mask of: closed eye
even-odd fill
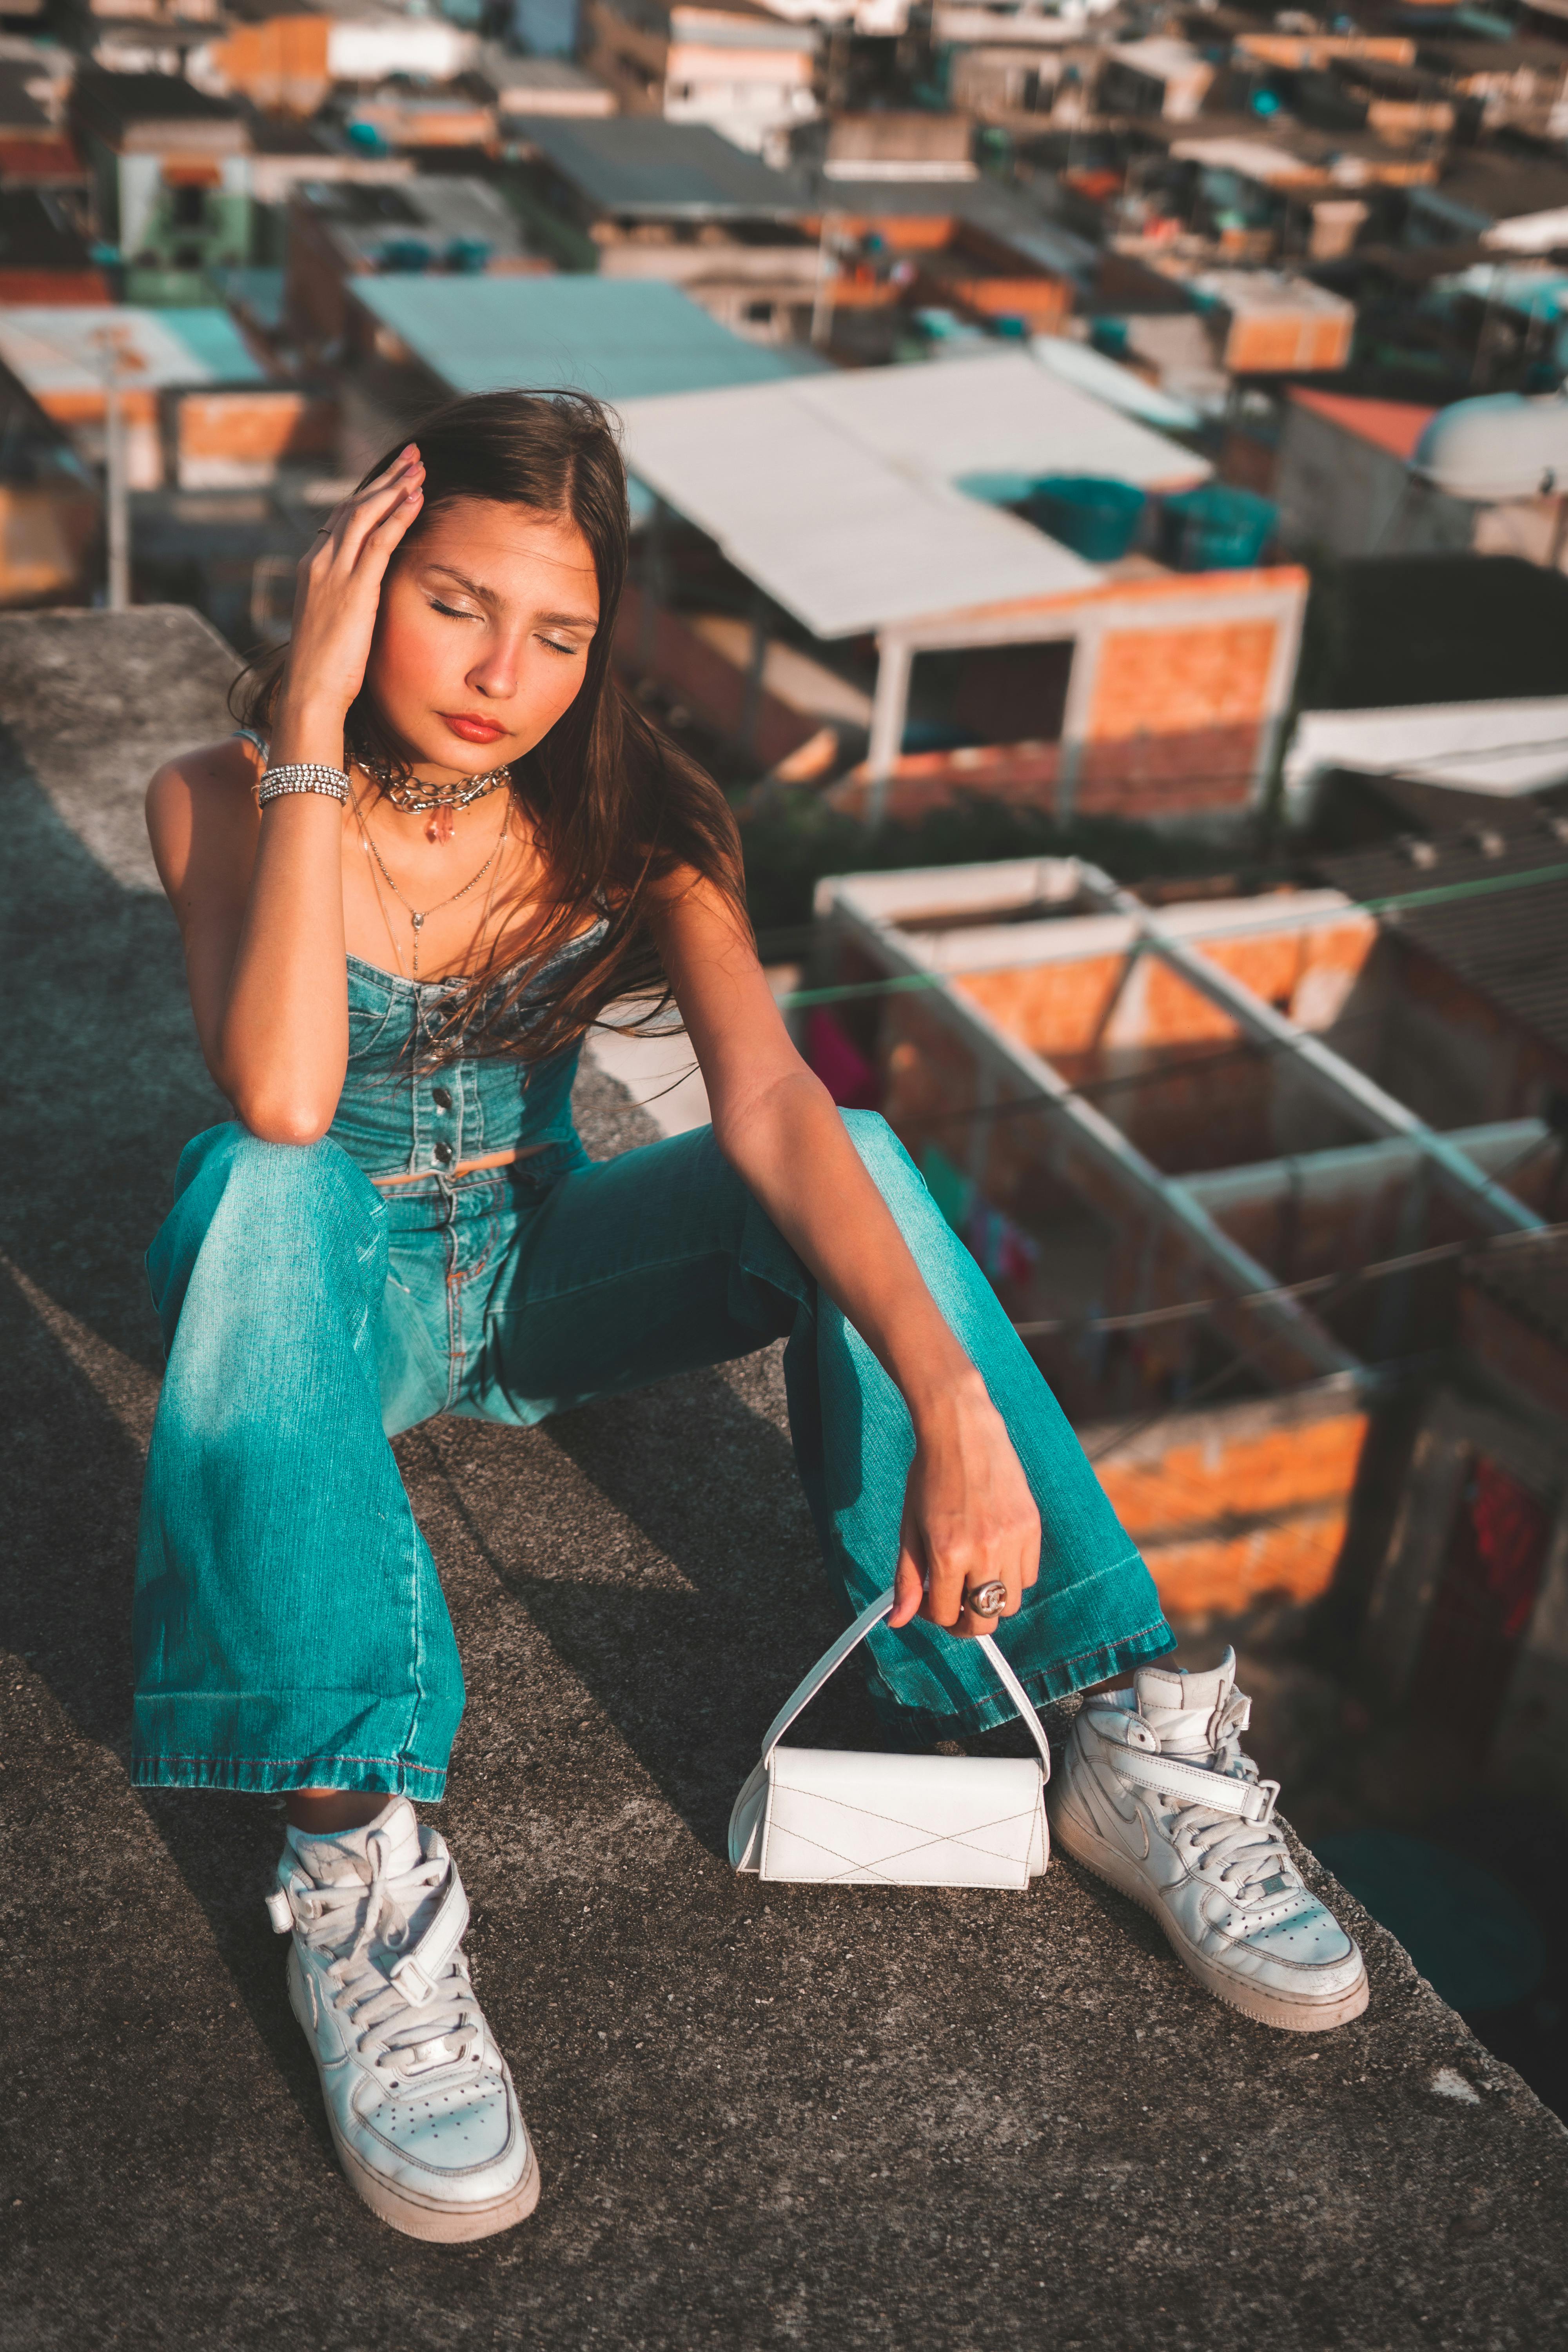
[[[544,636],[541,638],[541,642],[552,651],[568,657],[574,656],[581,649],[572,643],[565,643]]]
[[[479,614],[453,607],[432,596],[429,601],[433,609],[446,616],[468,620],[476,620],[481,618]]]

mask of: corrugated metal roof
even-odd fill
[[[1191,479],[1205,469],[1184,450],[1048,373],[1021,353],[947,367],[913,365],[815,377],[783,386],[629,404],[625,412],[628,461],[641,478],[716,540],[733,562],[817,635],[834,638],[984,604],[1068,593],[1097,583],[1101,574],[1030,525],[967,499],[955,486],[962,478],[1071,472],[1116,476],[1137,484]]]
[[[620,116],[604,121],[519,114],[514,133],[527,139],[566,180],[603,213],[625,216],[795,219],[813,210],[813,200],[799,179],[771,168],[704,125],[675,123],[656,116]]]
[[[121,354],[120,368],[123,383],[151,388],[213,383],[258,383],[266,378],[228,314],[221,310],[150,310],[105,304],[72,306],[31,305],[0,308],[0,359],[37,398],[100,390],[108,365],[106,341]]]
[[[1313,861],[1323,878],[1358,901],[1506,880],[1541,869],[1559,869],[1554,879],[1495,890],[1477,889],[1436,905],[1402,906],[1381,918],[1394,934],[1439,962],[1559,1052],[1568,1054],[1568,841],[1559,837],[1553,819],[1544,814],[1496,833],[1484,825],[1421,845],[1419,865],[1398,845]]]
[[[611,401],[776,382],[818,364],[808,358],[747,342],[719,323],[678,289],[662,282],[579,276],[388,276],[353,278],[351,293],[457,394],[519,386],[568,385]]]

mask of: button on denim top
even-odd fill
[[[423,1071],[418,1061],[455,988],[452,982],[416,982],[352,955],[347,958],[350,1044],[347,1075],[329,1136],[371,1177],[442,1175],[465,1161],[521,1148],[573,1140],[571,1095],[580,1045],[532,1063],[510,1055],[474,1056]],[[521,1035],[529,1026],[529,1001],[563,961],[586,950],[606,928],[602,920],[550,957],[510,1016]]]

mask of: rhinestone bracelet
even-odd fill
[[[268,768],[263,775],[258,793],[258,804],[264,805],[270,800],[289,793],[306,793],[324,794],[346,804],[349,797],[349,781],[344,772],[322,763],[295,763]]]

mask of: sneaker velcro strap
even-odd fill
[[[1107,1755],[1106,1760],[1121,1780],[1253,1822],[1268,1820],[1272,1807],[1272,1790],[1254,1781],[1240,1780],[1172,1758],[1122,1748]]]
[[[450,1864],[447,1888],[435,1913],[416,1944],[404,1952],[388,1972],[390,1980],[412,2006],[418,2007],[432,1999],[438,1980],[460,1944],[469,1921],[469,1906],[455,1864]]]
[[[288,1934],[295,1923],[290,1897],[287,1889],[279,1884],[265,1897],[267,1910],[274,1933]]]

